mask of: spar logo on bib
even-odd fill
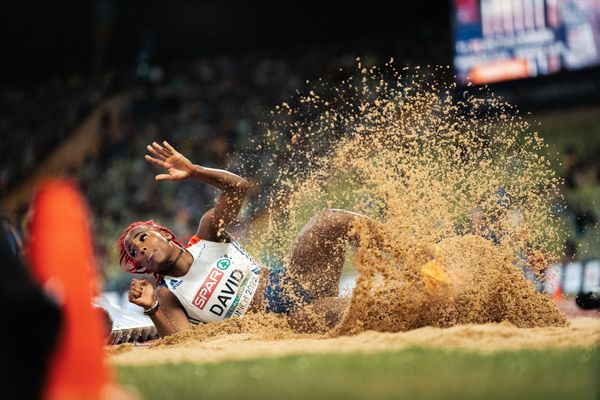
[[[216,265],[219,270],[225,270],[231,265],[231,261],[226,257],[224,257],[219,260]]]
[[[209,273],[207,277],[194,297],[193,304],[202,310],[206,305],[208,301],[217,287],[222,278],[224,273],[217,269],[213,268]]]

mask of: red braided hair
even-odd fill
[[[176,238],[173,232],[167,228],[155,223],[152,219],[147,221],[138,221],[131,224],[126,228],[124,230],[122,234],[118,239],[116,243],[119,250],[120,264],[123,266],[131,266],[127,270],[128,272],[142,274],[150,272],[131,256],[127,250],[125,244],[125,237],[130,231],[136,227],[144,225],[148,226],[155,230],[167,233],[171,235],[171,240],[179,246],[183,247]],[[157,279],[163,275],[154,273],[155,278]]]

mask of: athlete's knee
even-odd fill
[[[349,230],[354,219],[352,213],[338,209],[327,209],[319,212],[314,216],[310,223],[311,226],[321,232],[329,235],[335,233],[339,234],[347,232]]]
[[[322,210],[317,214],[317,218],[321,221],[325,221],[330,224],[334,223],[343,224],[347,224],[351,222],[356,218],[361,215],[356,213],[341,209],[336,209],[332,208],[330,209]]]
[[[362,235],[366,235],[371,245],[383,246],[386,236],[382,223],[366,215],[339,209],[330,209],[325,211],[325,215],[332,233],[338,236],[342,235],[345,239],[349,240],[352,245],[358,245]]]
[[[336,209],[333,208],[320,211],[310,220],[301,233],[309,231],[313,234],[323,236],[329,239],[352,239],[356,242],[356,235],[349,235],[354,228],[364,222],[371,231],[374,224],[379,224],[378,222],[364,215],[341,209]]]

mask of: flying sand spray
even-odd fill
[[[425,326],[447,327],[457,324],[509,321],[519,327],[566,326],[567,321],[548,296],[538,291],[533,283],[525,278],[522,268],[528,268],[541,277],[546,267],[560,256],[562,233],[552,207],[560,203],[559,182],[544,155],[545,144],[516,108],[482,88],[481,97],[459,92],[457,85],[437,81],[434,77],[446,71],[445,67],[433,68],[433,72],[398,70],[391,61],[382,67],[365,68],[359,61],[357,72],[337,84],[315,83],[307,93],[276,107],[263,135],[253,145],[262,151],[260,171],[278,171],[268,197],[265,224],[252,228],[246,248],[260,259],[264,254],[285,264],[294,237],[312,215],[325,208],[341,208],[361,213],[382,222],[387,238],[379,250],[369,246],[366,234],[351,263],[359,274],[345,318],[328,335],[354,334],[365,330],[402,331]],[[248,315],[242,321],[223,321],[214,331],[272,330],[268,337],[286,336],[285,324],[277,317]],[[212,336],[205,326],[186,335]],[[354,226],[359,233],[366,227]]]

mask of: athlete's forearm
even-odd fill
[[[209,168],[198,165],[194,165],[194,169],[191,173],[190,177],[211,185],[223,191],[227,190],[246,191],[249,185],[247,180],[233,173],[220,169]]]

